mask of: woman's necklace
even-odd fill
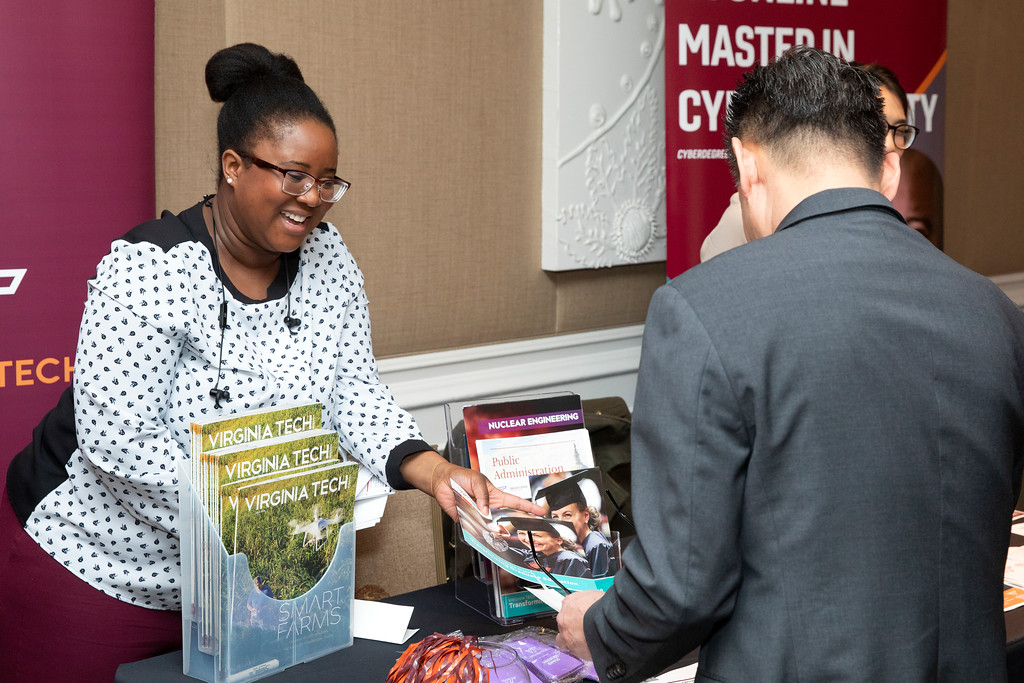
[[[213,257],[216,264],[218,277],[221,282],[222,303],[221,308],[221,324],[226,327],[226,320],[227,310],[223,292],[225,275],[219,253],[219,248],[217,242],[218,236],[216,214],[219,208],[213,205],[214,195],[205,195],[203,203],[211,209],[211,216],[213,247]],[[291,295],[292,275],[289,270],[288,261],[284,258],[284,254],[279,254],[275,277],[277,272],[284,270],[286,289],[286,314],[283,321],[290,334],[297,335],[302,324],[301,317],[297,315],[292,316]]]

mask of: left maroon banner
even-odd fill
[[[0,471],[5,472],[8,461],[31,439],[31,430],[70,382],[87,281],[112,241],[138,223],[154,217],[154,3],[136,0],[37,0],[30,3],[11,2],[0,5],[0,195],[3,243],[0,253]]]

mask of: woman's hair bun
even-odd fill
[[[240,153],[252,150],[261,140],[275,138],[279,133],[280,126],[294,122],[309,120],[322,122],[336,137],[336,131],[332,118],[315,92],[305,83],[298,65],[288,56],[271,52],[260,44],[242,43],[218,51],[207,62],[204,76],[212,101],[223,103],[217,116],[218,157],[222,158],[228,148]],[[219,179],[224,179],[222,166]]]
[[[252,43],[241,43],[221,50],[214,54],[207,63],[205,71],[206,84],[212,101],[224,103],[236,92],[245,85],[271,78],[292,78],[302,82],[303,78],[300,70],[295,61],[286,55],[273,53],[263,46]]]

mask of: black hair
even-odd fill
[[[852,65],[859,66],[876,78],[880,85],[885,87],[896,95],[902,104],[905,116],[909,116],[909,103],[907,95],[896,74],[890,69],[880,64],[876,63],[863,64],[856,62],[851,62]]]
[[[286,55],[272,53],[266,47],[252,43],[241,43],[218,51],[208,61],[205,70],[206,84],[212,101],[224,103],[217,118],[218,159],[229,149],[248,154],[258,141],[274,137],[280,126],[297,121],[311,119],[323,123],[336,135],[334,122],[319,98],[305,82],[296,61]]]
[[[858,161],[874,176],[880,173],[884,157],[887,128],[877,81],[863,69],[853,66],[826,52],[805,46],[798,46],[788,50],[766,66],[756,65],[739,83],[728,107],[725,129],[727,155],[734,178],[738,179],[737,162],[730,142],[733,137],[756,142],[770,150],[776,160],[785,165],[796,166],[809,160],[805,153],[810,149],[828,149]]]

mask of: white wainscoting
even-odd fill
[[[394,392],[397,403],[416,418],[428,442],[440,446],[448,441],[443,404],[491,397],[570,390],[586,398],[621,396],[632,409],[643,327],[637,325],[584,333],[564,335],[379,360],[380,377]]]
[[[440,446],[448,441],[443,404],[489,397],[571,390],[586,398],[621,396],[632,410],[643,329],[642,324],[604,330],[385,359],[379,361],[380,376],[392,390],[398,403],[416,418],[428,442]],[[1024,308],[1024,272],[991,277],[1015,303]]]

